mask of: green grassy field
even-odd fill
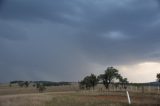
[[[95,91],[79,91],[77,87],[75,86],[64,86],[50,87],[43,93],[38,93],[38,92],[35,88],[31,87],[27,88],[14,87],[10,87],[3,85],[4,86],[0,86],[0,106],[128,106],[127,99],[125,91],[107,91],[103,92]],[[156,93],[152,93],[148,92],[141,94],[143,93],[135,92],[130,92],[130,94],[132,105],[130,106],[160,106],[160,94]]]

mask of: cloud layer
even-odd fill
[[[1,70],[0,79],[2,81],[7,81],[16,79],[37,80],[52,80],[59,81],[63,80],[70,81],[80,80],[83,76],[92,72],[95,73],[103,73],[102,66],[104,69],[108,66],[117,66],[130,65],[153,61],[158,63],[160,59],[160,38],[159,34],[160,20],[160,11],[159,13],[160,6],[158,0],[125,0],[121,1],[115,0],[94,0],[68,0],[70,1],[62,0],[63,1],[55,0],[7,0],[0,0],[0,50],[1,48],[0,57],[0,72]]]

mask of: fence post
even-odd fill
[[[131,103],[131,102],[129,94],[127,90],[126,91],[128,102],[130,105]]]

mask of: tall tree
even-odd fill
[[[81,89],[85,89],[85,84],[84,80],[83,80],[79,82],[79,88]]]
[[[80,89],[90,89],[91,85],[90,81],[90,77],[88,76],[86,76],[86,78],[85,76],[83,80],[79,82],[79,85]]]
[[[92,85],[91,86],[90,80],[90,76],[86,76],[83,81],[84,81],[85,87],[86,89],[90,89]]]
[[[97,79],[96,75],[92,74],[90,76],[90,82],[93,89],[95,89],[93,88],[97,85],[98,81],[98,77]]]
[[[89,76],[84,77],[84,79],[80,82],[79,83],[79,87],[82,89],[87,88],[85,89],[90,89],[92,86],[93,90],[94,88],[97,84],[98,83],[98,79],[97,79],[96,75],[92,74]]]
[[[127,87],[125,86],[129,83],[127,79],[128,78],[124,78],[121,76],[118,78],[120,83],[122,86],[122,87],[126,89]]]
[[[108,89],[110,84],[113,80],[114,79],[118,79],[118,78],[120,74],[118,74],[118,70],[112,67],[108,67],[105,71],[105,73],[100,75],[99,74],[99,79],[102,80],[103,83],[106,88],[107,89]]]

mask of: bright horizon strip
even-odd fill
[[[128,79],[129,82],[134,83],[141,83],[150,82],[154,82],[156,81],[156,77],[157,73],[160,73],[160,63],[156,62],[144,62],[140,63],[132,65],[121,65],[116,67],[116,66],[114,67],[113,65],[114,68],[118,69],[120,74],[124,77]],[[96,64],[91,64],[91,66],[92,66],[90,70],[92,70],[92,71],[91,71],[87,73],[84,74],[88,75],[92,73],[93,70],[93,72],[94,74],[98,75],[104,73],[104,71],[107,67],[102,65]]]
[[[156,81],[156,77],[157,73],[160,73],[160,63],[156,62],[144,62],[142,63],[137,64],[133,65],[125,66],[120,66],[118,67],[120,71],[120,72],[124,77],[128,78],[129,82],[138,83],[152,82]]]

